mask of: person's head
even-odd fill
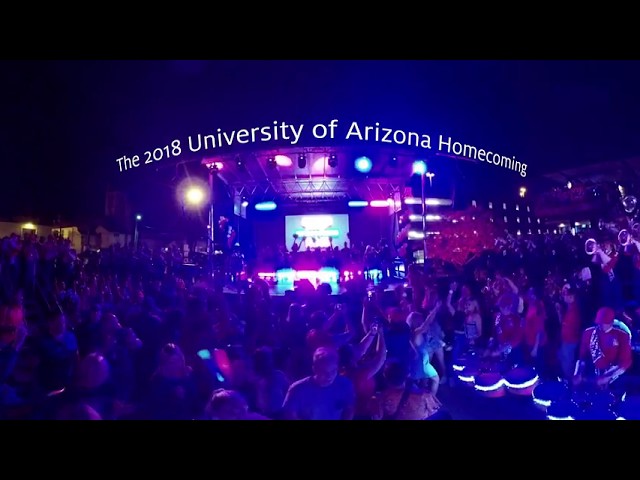
[[[287,320],[289,323],[296,324],[301,323],[303,319],[303,310],[301,304],[297,303],[292,303],[289,307]]]
[[[67,325],[66,319],[65,315],[61,312],[57,312],[49,317],[48,326],[48,330],[50,335],[55,338],[60,338],[65,334]]]
[[[514,311],[514,295],[506,293],[500,296],[497,303],[497,306],[501,314],[506,315],[512,314]]]
[[[312,313],[309,320],[309,327],[317,329],[322,329],[325,324],[327,320],[327,316],[324,312],[320,311],[315,311],[317,312]]]
[[[564,301],[568,304],[574,303],[576,300],[577,293],[576,289],[575,289],[571,287],[563,291],[563,297]]]
[[[314,375],[314,379],[317,384],[323,387],[330,386],[335,380],[338,374],[339,362],[339,357],[338,353],[335,349],[327,347],[321,347],[314,351],[312,368]]]
[[[480,309],[478,302],[476,300],[469,298],[468,298],[463,302],[462,307],[463,313],[466,315],[476,314],[479,313]]]
[[[164,346],[160,351],[158,372],[161,376],[169,378],[181,378],[185,376],[188,371],[184,354],[177,345],[170,343]]]
[[[406,322],[407,318],[401,308],[390,308],[387,312],[387,319],[390,324],[402,323]]]
[[[404,385],[407,380],[409,376],[409,372],[405,365],[401,362],[394,359],[390,359],[385,365],[383,373],[384,379],[388,387],[400,387]]]
[[[100,331],[101,335],[105,338],[111,338],[115,336],[117,331],[122,328],[118,319],[116,315],[112,313],[105,313],[100,319]]]
[[[85,390],[93,390],[97,389],[105,384],[109,378],[110,373],[108,364],[106,360],[103,356],[96,353],[91,353],[85,357],[79,362],[76,374],[76,386]]]
[[[17,337],[17,331],[24,323],[24,313],[22,307],[16,306],[8,306],[0,306],[0,345],[6,345],[15,341]]]
[[[224,389],[219,389],[214,391],[210,400],[206,408],[206,412],[210,420],[242,420],[247,418],[248,410],[248,406],[246,401],[242,395],[237,391]]]
[[[321,283],[321,284],[317,286],[316,291],[318,295],[323,297],[327,296],[331,296],[332,292],[332,289],[330,284],[326,283]]]
[[[306,336],[306,340],[307,346],[310,351],[314,351],[321,347],[325,346],[331,343],[331,340],[329,334],[323,330],[319,329],[311,329]]]
[[[613,308],[607,307],[603,307],[598,310],[596,314],[595,323],[600,330],[604,332],[609,332],[613,328],[614,324],[615,316],[615,312]]]
[[[266,377],[270,375],[274,372],[275,368],[275,362],[273,352],[270,347],[259,347],[255,352],[253,358],[253,362],[254,370],[257,375],[261,377]]]

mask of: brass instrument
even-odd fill
[[[636,197],[632,195],[628,195],[621,199],[622,203],[624,209],[626,213],[632,213],[635,209],[638,203],[638,201]]]
[[[591,238],[586,240],[585,245],[585,253],[588,255],[592,255],[596,253],[597,251],[601,249],[600,245],[597,243],[595,239]]]
[[[635,223],[628,229],[622,229],[618,235],[618,239],[619,243],[623,246],[627,246],[637,241],[636,239],[640,237],[640,223]]]

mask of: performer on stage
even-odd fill
[[[580,385],[587,378],[595,378],[596,385],[604,390],[615,385],[616,389],[622,388],[622,382],[616,381],[632,366],[631,336],[622,329],[614,327],[615,319],[615,311],[608,307],[602,307],[597,312],[595,321],[596,326],[588,328],[583,332],[580,348],[579,358],[576,364],[573,385]]]
[[[399,228],[400,230],[396,238],[395,246],[397,251],[397,255],[405,261],[405,272],[408,268],[414,261],[413,254],[413,250],[411,247],[408,236],[411,225],[409,217],[410,214],[408,210],[403,212],[402,212],[399,218]]]

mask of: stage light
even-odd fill
[[[298,163],[298,168],[303,169],[306,167],[306,156],[305,154],[301,154],[298,156],[297,165]]]
[[[277,166],[280,167],[290,167],[294,164],[293,163],[290,157],[285,155],[276,155],[274,159]]]
[[[207,168],[216,171],[222,170],[223,166],[223,162],[217,161],[213,159],[206,159],[201,162],[203,163]]]
[[[272,211],[276,209],[277,207],[276,203],[272,201],[268,201],[266,202],[262,202],[255,205],[255,209],[258,211]]]
[[[136,216],[136,221],[141,221],[142,219],[142,215],[138,214]]]
[[[244,170],[244,163],[241,157],[237,156],[236,159],[236,165],[239,170]]]
[[[185,194],[185,200],[191,205],[197,206],[202,204],[206,197],[205,192],[201,187],[197,186],[193,186],[188,188]]]
[[[277,166],[275,159],[276,158],[270,157],[267,160],[267,167],[275,169]]]
[[[424,233],[419,231],[409,231],[408,234],[408,239],[411,240],[423,240],[424,238]]]
[[[336,168],[338,163],[337,155],[336,154],[332,154],[329,156],[328,165],[332,168]]]
[[[422,175],[423,175],[428,172],[427,171],[427,165],[425,161],[419,160],[420,161],[415,161],[412,166],[412,168],[413,174]]]
[[[249,202],[247,200],[243,200],[241,204],[242,207],[245,208],[249,205]]]
[[[372,167],[372,161],[367,157],[366,156],[362,156],[362,157],[357,158],[354,163],[355,168],[358,172],[363,173],[368,173],[371,171]]]
[[[396,156],[392,156],[389,161],[389,166],[393,168],[397,167],[398,163],[398,160]]]
[[[527,190],[526,187],[520,187],[519,192],[519,196],[522,198],[524,198],[526,194]]]
[[[388,207],[389,205],[387,200],[374,200],[369,203],[369,204],[371,207],[375,207],[379,208],[384,207]]]
[[[355,201],[349,201],[348,204],[349,207],[354,207],[352,208],[361,207],[365,207],[369,205],[369,202],[365,201],[357,200],[353,200]]]

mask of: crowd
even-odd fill
[[[631,367],[630,335],[639,324],[637,250],[635,243],[625,249],[605,242],[592,257],[585,253],[580,236],[509,238],[497,242],[494,249],[475,256],[453,275],[437,276],[417,265],[410,267],[406,283],[385,291],[384,284],[374,288],[358,277],[346,284],[343,294],[335,297],[327,285],[302,284],[282,297],[272,297],[267,283],[252,277],[242,294],[226,294],[200,278],[182,274],[175,248],[142,254],[123,247],[76,255],[67,241],[58,238],[12,237],[3,240],[0,255],[0,419],[192,419],[431,420],[452,418],[439,399],[439,388],[449,388],[456,379],[452,368],[455,358],[470,350],[497,361],[534,365],[544,379],[560,377],[574,383],[590,377],[594,366],[597,381],[604,384],[625,376]]]

